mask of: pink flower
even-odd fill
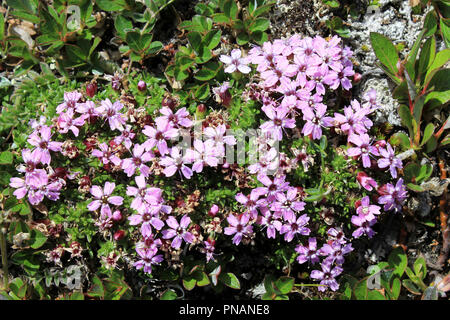
[[[101,208],[100,212],[102,216],[111,216],[111,209],[108,204],[116,205],[117,206],[122,205],[124,199],[120,196],[111,196],[111,195],[115,188],[115,183],[106,182],[103,189],[100,187],[95,185],[91,187],[90,192],[94,197],[95,200],[89,203],[87,207],[89,211],[96,211],[100,206]]]
[[[114,142],[119,145],[119,144],[123,143],[126,148],[129,149],[130,149],[133,143],[132,140],[133,139],[135,138],[136,134],[132,131],[131,126],[132,125],[126,125],[124,129],[122,130],[121,131],[121,135],[114,138]]]
[[[381,148],[378,149],[382,158],[378,159],[378,167],[380,168],[384,168],[389,167],[389,168],[392,178],[397,178],[397,169],[401,169],[403,168],[402,161],[398,158],[395,155],[394,149],[392,147],[388,142],[387,145],[387,149]]]
[[[333,122],[333,118],[324,116],[327,109],[325,105],[319,103],[314,110],[308,107],[302,109],[303,113],[303,118],[306,122],[301,132],[306,136],[312,133],[312,139],[319,139],[322,135],[322,131],[321,127],[327,127],[331,126]]]
[[[218,163],[218,154],[213,140],[208,140],[204,142],[196,139],[193,144],[195,149],[189,149],[186,153],[186,157],[190,159],[191,162],[193,162],[192,170],[198,173],[202,172],[204,166],[206,165],[212,167],[217,167]]]
[[[362,172],[359,172],[357,175],[357,180],[361,186],[365,188],[366,190],[371,191],[374,189],[372,188],[378,188],[378,184],[377,183],[373,178],[369,177],[366,173]]]
[[[297,219],[294,219],[283,225],[280,231],[281,234],[285,234],[284,239],[284,240],[288,242],[292,241],[295,235],[298,234],[305,235],[309,235],[311,230],[305,227],[304,227],[308,222],[310,218],[305,214],[304,214]]]
[[[189,113],[186,109],[185,107],[184,107],[180,109],[174,114],[172,110],[170,108],[166,107],[162,107],[159,111],[164,115],[159,117],[154,121],[158,122],[159,121],[163,121],[163,123],[170,123],[170,125],[176,128],[180,127],[180,126],[184,127],[189,128],[193,125],[193,123],[191,119],[189,119]]]
[[[150,168],[144,163],[148,162],[154,158],[153,153],[149,152],[144,152],[145,148],[143,145],[135,144],[133,150],[133,154],[132,158],[122,159],[122,168],[129,178],[130,177],[135,174],[136,170],[139,169],[139,172],[146,177],[148,177],[150,173]]]
[[[241,241],[243,236],[247,236],[251,234],[253,230],[251,225],[247,225],[249,221],[249,215],[243,214],[238,219],[235,215],[230,215],[226,218],[230,226],[224,229],[224,233],[227,235],[234,235],[233,240],[233,244],[238,245]]]
[[[74,119],[74,110],[72,109],[68,109],[66,113],[61,113],[58,118],[57,122],[59,130],[57,131],[60,133],[66,133],[70,130],[72,131],[75,137],[78,137],[79,131],[79,127],[83,126],[85,122],[85,117],[81,116],[77,118]]]
[[[98,158],[102,161],[103,164],[107,164],[111,162],[115,165],[117,166],[121,165],[121,159],[114,155],[107,144],[102,142],[99,146],[100,150],[96,149],[92,150],[92,155]]]
[[[170,217],[165,221],[170,228],[162,231],[163,239],[173,239],[171,245],[172,247],[176,249],[180,248],[183,240],[188,243],[193,243],[194,237],[190,232],[186,231],[191,221],[191,220],[186,214],[181,218],[180,223],[172,216],[168,216]]]
[[[349,136],[348,141],[356,145],[356,147],[352,147],[347,150],[347,154],[352,157],[356,156],[362,158],[363,167],[367,168],[371,167],[370,155],[379,155],[378,149],[375,147],[370,145],[371,142],[368,134],[363,134],[359,135],[353,134]]]
[[[163,156],[169,152],[169,150],[166,139],[167,140],[173,139],[179,136],[179,130],[171,126],[171,124],[167,121],[162,120],[157,122],[157,128],[150,126],[146,125],[141,133],[143,133],[150,138],[143,144],[148,152],[150,150],[156,146],[160,154]]]
[[[370,204],[370,200],[368,196],[366,196],[361,199],[361,204],[356,210],[357,214],[368,221],[376,219],[375,215],[379,215],[380,213],[380,207],[376,205],[372,205]]]
[[[240,49],[233,49],[231,52],[231,56],[223,55],[220,56],[220,61],[224,63],[226,66],[224,70],[225,73],[232,73],[236,71],[238,71],[244,74],[247,74],[251,72],[251,68],[249,66],[248,68],[249,59],[247,58],[241,58],[242,53]]]
[[[178,147],[173,147],[170,152],[170,156],[166,156],[162,158],[159,162],[160,165],[166,167],[163,171],[166,177],[171,177],[179,170],[180,172],[185,178],[190,179],[193,174],[192,169],[185,165],[191,162],[188,156],[182,156],[181,151]]]
[[[51,151],[60,152],[61,150],[62,142],[51,141],[52,132],[51,134],[51,128],[47,126],[43,126],[38,130],[34,131],[29,137],[27,141],[32,145],[36,147],[33,151],[33,156],[35,159],[39,159],[40,162],[44,164],[50,164],[51,160],[50,149]]]
[[[267,107],[263,107],[263,110],[266,114],[271,120],[262,124],[260,127],[264,132],[269,132],[272,138],[276,140],[281,141],[283,136],[283,128],[295,128],[295,120],[287,117],[289,110],[287,108],[280,106],[276,109],[270,106]]]
[[[64,95],[64,102],[56,107],[56,112],[59,114],[65,111],[66,110],[70,110],[74,111],[74,110],[78,105],[78,101],[82,98],[82,94],[76,91],[72,91],[74,92],[65,92]]]
[[[161,255],[154,255],[157,253],[157,249],[147,248],[136,248],[136,252],[137,252],[141,259],[132,265],[138,269],[138,270],[142,268],[145,273],[151,273],[152,271],[152,265],[161,263],[163,260],[163,256]]]
[[[97,110],[108,120],[111,130],[120,129],[118,130],[123,130],[123,125],[125,125],[127,117],[119,111],[123,109],[123,105],[118,101],[114,102],[114,105],[108,98],[102,101],[100,106]]]

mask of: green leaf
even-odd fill
[[[120,38],[125,39],[126,37],[126,33],[132,29],[133,29],[133,25],[131,21],[127,19],[122,15],[117,15],[115,20],[114,23],[115,28]]]
[[[214,62],[207,62],[203,67],[194,77],[195,79],[203,81],[207,81],[210,80],[214,78],[221,67],[220,63]]]
[[[208,83],[204,83],[196,89],[194,94],[196,99],[203,101],[207,99],[210,95],[210,87]]]
[[[417,276],[421,279],[423,280],[426,276],[427,272],[426,262],[424,258],[421,256],[422,257],[418,257],[414,263],[414,271],[416,275]]]
[[[435,10],[431,11],[426,15],[424,23],[424,29],[426,30],[425,37],[429,37],[435,33],[437,29],[437,18]]]
[[[400,294],[401,288],[401,283],[400,278],[396,277],[395,277],[392,282],[391,292],[393,300],[397,300]]]
[[[443,18],[443,16],[440,20],[440,25],[442,36],[446,45],[447,49],[448,48],[450,47],[450,18]]]
[[[386,300],[386,297],[380,292],[376,290],[372,290],[368,292],[367,296],[367,300]]]
[[[198,286],[200,287],[209,285],[210,283],[210,281],[208,277],[205,272],[201,271],[199,272],[198,272],[197,285]]]
[[[446,49],[437,53],[435,58],[433,62],[429,68],[426,74],[424,83],[428,85],[429,82],[440,68],[450,60],[450,49]]]
[[[69,294],[69,300],[84,300],[84,294],[81,292],[73,292]]]
[[[431,286],[426,289],[425,290],[422,297],[422,300],[438,300],[438,294],[437,290],[435,286]]]
[[[432,123],[429,123],[426,127],[424,131],[423,137],[422,139],[422,143],[421,141],[420,146],[422,146],[426,143],[427,143],[429,139],[430,139],[434,132],[435,127],[434,126]]]
[[[268,41],[268,35],[266,32],[256,31],[252,33],[250,37],[251,37],[251,41],[255,42],[260,45],[261,45],[265,42]]]
[[[224,14],[223,13],[213,14],[213,21],[218,24],[228,24],[230,22],[228,17]]]
[[[188,33],[187,37],[189,42],[191,46],[198,55],[201,50],[202,44],[202,36],[199,32],[193,31],[189,33]]]
[[[217,46],[220,42],[222,33],[221,30],[210,30],[206,35],[203,40],[203,45],[207,47],[207,48],[211,50],[217,47]]]
[[[265,31],[269,28],[270,24],[270,20],[266,18],[257,18],[250,24],[249,28],[250,32],[261,31]]]
[[[113,11],[121,11],[125,9],[127,5],[125,0],[96,0],[96,4],[101,10],[110,12]]]
[[[335,0],[322,0],[322,2],[326,5],[330,6],[332,8],[339,8],[340,4],[339,1]]]
[[[277,280],[274,283],[274,289],[278,290],[281,294],[289,294],[294,286],[294,278],[285,276],[287,277],[281,277]]]
[[[195,286],[197,282],[198,281],[194,278],[190,276],[186,276],[182,281],[183,285],[186,290],[191,291]]]
[[[237,277],[232,273],[221,273],[219,277],[219,280],[227,286],[234,289],[240,289],[240,283]]]
[[[88,297],[103,299],[105,295],[105,289],[103,285],[102,280],[96,275],[95,274],[92,280],[92,285],[89,289],[87,293]]]
[[[445,68],[437,71],[431,80],[428,87],[431,91],[426,97],[425,102],[428,111],[434,108],[442,106],[450,101],[450,69]]]
[[[426,71],[433,61],[434,61],[436,52],[436,41],[434,36],[431,37],[427,39],[427,40],[424,44],[421,50],[419,58],[418,76],[421,77],[426,73]]]
[[[367,284],[367,278],[364,278],[356,283],[353,290],[354,295],[357,300],[366,300],[367,298],[368,293]]]
[[[249,39],[249,35],[245,32],[240,32],[237,36],[236,40],[239,45],[244,45],[248,43],[250,38]]]
[[[164,291],[162,295],[161,296],[160,300],[175,300],[177,297],[177,295],[175,291],[171,289],[167,289],[169,290]]]
[[[387,67],[389,71],[393,74],[397,74],[398,72],[397,64],[399,60],[397,50],[393,44],[388,38],[381,34],[374,32],[370,32],[370,40],[375,53],[377,57],[383,65]]]
[[[400,105],[398,112],[404,126],[408,128],[410,136],[413,137],[414,135],[414,133],[412,123],[412,117],[411,113],[409,109],[406,105]]]
[[[5,151],[0,153],[0,165],[8,165],[13,163],[14,158],[13,153],[12,153],[8,151]]]
[[[47,240],[47,238],[43,233],[38,230],[34,229],[31,230],[31,231],[29,243],[31,247],[31,248],[36,249],[40,248],[43,244],[44,245]]]
[[[391,145],[396,146],[401,146],[402,150],[408,150],[410,147],[410,142],[409,138],[405,133],[401,132],[398,132],[391,136],[390,141]]]
[[[403,274],[404,273],[407,266],[407,257],[402,248],[398,247],[393,250],[389,256],[388,261],[391,267],[395,268],[394,272],[393,273],[399,277],[400,279]]]
[[[145,47],[142,41],[141,35],[139,32],[135,31],[130,31],[126,33],[126,41],[129,47],[139,52],[140,51],[144,49]]]
[[[233,20],[237,18],[238,8],[236,2],[233,0],[226,0],[224,4],[223,11],[226,17]]]
[[[411,183],[407,183],[406,187],[413,191],[418,192],[423,192],[424,190],[423,188],[418,185]]]
[[[153,41],[155,42],[151,42],[150,46],[148,48],[145,52],[146,55],[153,55],[157,53],[161,50],[163,49],[163,44],[159,41]]]

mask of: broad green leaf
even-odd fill
[[[436,13],[433,9],[433,11],[431,11],[426,15],[424,23],[424,29],[426,30],[425,37],[428,37],[432,35],[436,32],[437,28],[437,20]]]
[[[204,38],[203,41],[204,46],[211,50],[217,47],[217,46],[220,42],[222,33],[221,34],[221,30],[212,30],[208,32]]]
[[[426,73],[426,71],[433,61],[434,61],[436,52],[436,41],[434,36],[431,37],[427,39],[427,40],[424,44],[421,50],[419,58],[418,76],[421,77]]]
[[[124,0],[96,0],[96,4],[101,10],[110,12],[113,11],[121,11],[125,9],[127,5],[126,1]]]
[[[413,137],[414,135],[413,127],[412,122],[412,116],[409,109],[406,105],[400,105],[399,110],[398,108],[399,115],[402,121],[402,123],[404,126],[408,128],[410,136]]]
[[[114,23],[115,28],[120,38],[125,39],[126,37],[126,33],[132,29],[133,27],[133,25],[131,21],[126,18],[122,15],[117,15],[115,20]]]
[[[183,284],[183,285],[186,290],[191,291],[195,286],[197,282],[198,281],[193,278],[194,277],[188,276],[182,280]]]
[[[141,35],[139,32],[135,31],[130,31],[126,33],[126,41],[128,45],[131,49],[135,50],[138,52],[145,48],[144,43],[143,45]]]
[[[220,13],[213,15],[213,20],[215,23],[222,24],[228,24],[230,22],[228,17],[224,14],[223,13]]]
[[[240,32],[237,36],[236,40],[239,45],[244,45],[248,43],[250,38],[249,39],[249,34],[248,36],[247,32]]]
[[[394,273],[394,275],[401,277],[405,271],[405,270],[407,266],[407,257],[402,248],[400,247],[394,249],[391,253],[388,258],[388,261],[391,267],[395,268]]]
[[[418,185],[411,183],[407,183],[406,186],[411,190],[415,192],[423,192],[424,190],[423,188]]]
[[[261,31],[265,31],[269,28],[270,24],[270,20],[266,18],[257,18],[250,24],[249,28],[250,32]]]
[[[290,277],[280,277],[279,279],[274,282],[274,288],[278,290],[281,294],[286,294],[290,293],[294,285],[294,278]]]
[[[207,99],[210,95],[210,87],[208,83],[204,83],[196,89],[194,94],[196,99],[203,101]]]
[[[440,27],[443,38],[447,48],[449,48],[450,46],[450,18],[443,18],[443,16],[440,20]]]
[[[13,163],[14,158],[13,153],[12,153],[8,151],[5,151],[0,153],[0,165],[8,165]]]
[[[426,276],[427,272],[427,269],[425,259],[421,256],[422,257],[418,257],[414,263],[414,271],[416,275],[417,276],[423,280]]]
[[[88,297],[103,299],[105,295],[105,288],[104,288],[102,280],[96,275],[94,275],[94,276],[92,279],[92,285],[89,289],[87,293]]]
[[[367,293],[367,300],[386,300],[386,297],[378,291],[376,290],[372,290]]]
[[[193,31],[189,33],[188,33],[187,37],[191,46],[195,51],[198,55],[201,50],[202,44],[202,36],[199,32]]]
[[[31,248],[36,249],[40,248],[43,244],[44,245],[47,240],[46,236],[41,232],[39,230],[33,229],[31,231],[29,245],[30,243]]]
[[[161,50],[163,49],[163,44],[159,41],[152,41],[147,50],[145,52],[146,55],[153,55],[157,53]]]
[[[231,288],[236,289],[240,289],[240,283],[237,277],[232,273],[221,273],[219,277],[219,279],[222,283]]]
[[[437,71],[431,80],[427,89],[432,90],[426,97],[425,102],[428,111],[434,108],[443,106],[450,101],[450,69],[446,68]]]
[[[207,62],[199,72],[194,75],[195,79],[203,81],[207,81],[212,79],[214,78],[221,67],[217,62]]]
[[[164,292],[161,296],[160,300],[175,300],[177,297],[177,295],[174,290],[170,289],[169,289],[165,291]]]
[[[353,294],[354,294],[356,299],[359,300],[366,300],[367,298],[368,293],[367,284],[367,278],[364,278],[356,283],[353,289]]]
[[[431,123],[429,123],[424,130],[423,138],[422,139],[422,143],[421,141],[420,146],[424,146],[422,145],[426,144],[433,134],[435,129],[434,125]]]
[[[428,69],[428,70],[425,77],[425,84],[428,84],[429,82],[440,68],[450,60],[450,49],[446,49],[437,53],[435,58],[434,60]]]
[[[375,53],[377,57],[383,65],[385,65],[392,74],[397,74],[398,72],[397,64],[399,60],[398,54],[397,50],[393,44],[388,38],[381,34],[374,32],[370,32],[370,40]]]
[[[415,68],[417,57],[418,51],[419,51],[423,36],[426,30],[422,30],[419,34],[409,54],[408,53],[407,61],[405,65],[406,70],[409,74],[413,82],[414,81],[415,83],[416,76],[415,72]]]
[[[224,4],[223,11],[226,17],[233,20],[237,18],[238,8],[236,3],[235,0],[226,0]]]
[[[392,282],[391,292],[393,300],[397,300],[400,294],[401,288],[401,283],[400,278],[396,277],[395,277]]]
[[[401,132],[398,132],[391,136],[390,141],[391,145],[397,146],[401,146],[402,150],[408,150],[410,147],[410,142],[409,138],[405,133]]]

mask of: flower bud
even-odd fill
[[[122,239],[122,237],[123,239],[125,235],[125,231],[123,230],[119,230],[115,232],[113,238],[114,236],[114,240],[118,241]]]
[[[210,209],[208,213],[208,215],[212,217],[216,216],[217,212],[218,214],[219,208],[215,203]]]
[[[92,82],[86,85],[86,93],[91,99],[96,94],[97,90],[97,84],[96,82]]]
[[[353,77],[353,83],[356,84],[360,82],[362,78],[362,75],[359,73],[355,73]]]
[[[137,87],[139,91],[143,91],[147,89],[147,87],[146,83],[142,80],[141,79],[138,83]]]
[[[200,104],[197,106],[196,113],[197,119],[204,119],[206,114],[206,106],[204,104]]]
[[[115,221],[119,221],[122,220],[122,215],[120,211],[119,210],[115,210],[117,211],[114,211],[112,215],[112,219]]]

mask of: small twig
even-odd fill
[[[445,188],[442,195],[439,203],[440,213],[440,224],[442,232],[443,241],[442,246],[441,253],[438,260],[438,265],[442,267],[444,266],[450,251],[450,231],[448,225],[447,203],[447,188]],[[447,179],[447,174],[444,161],[441,159],[439,159],[439,166],[441,173],[441,180]]]
[[[0,229],[0,246],[2,259],[3,275],[4,285],[3,285],[5,290],[9,290],[9,279],[8,266],[7,255],[6,240],[5,235],[3,231],[3,226],[1,231]]]

